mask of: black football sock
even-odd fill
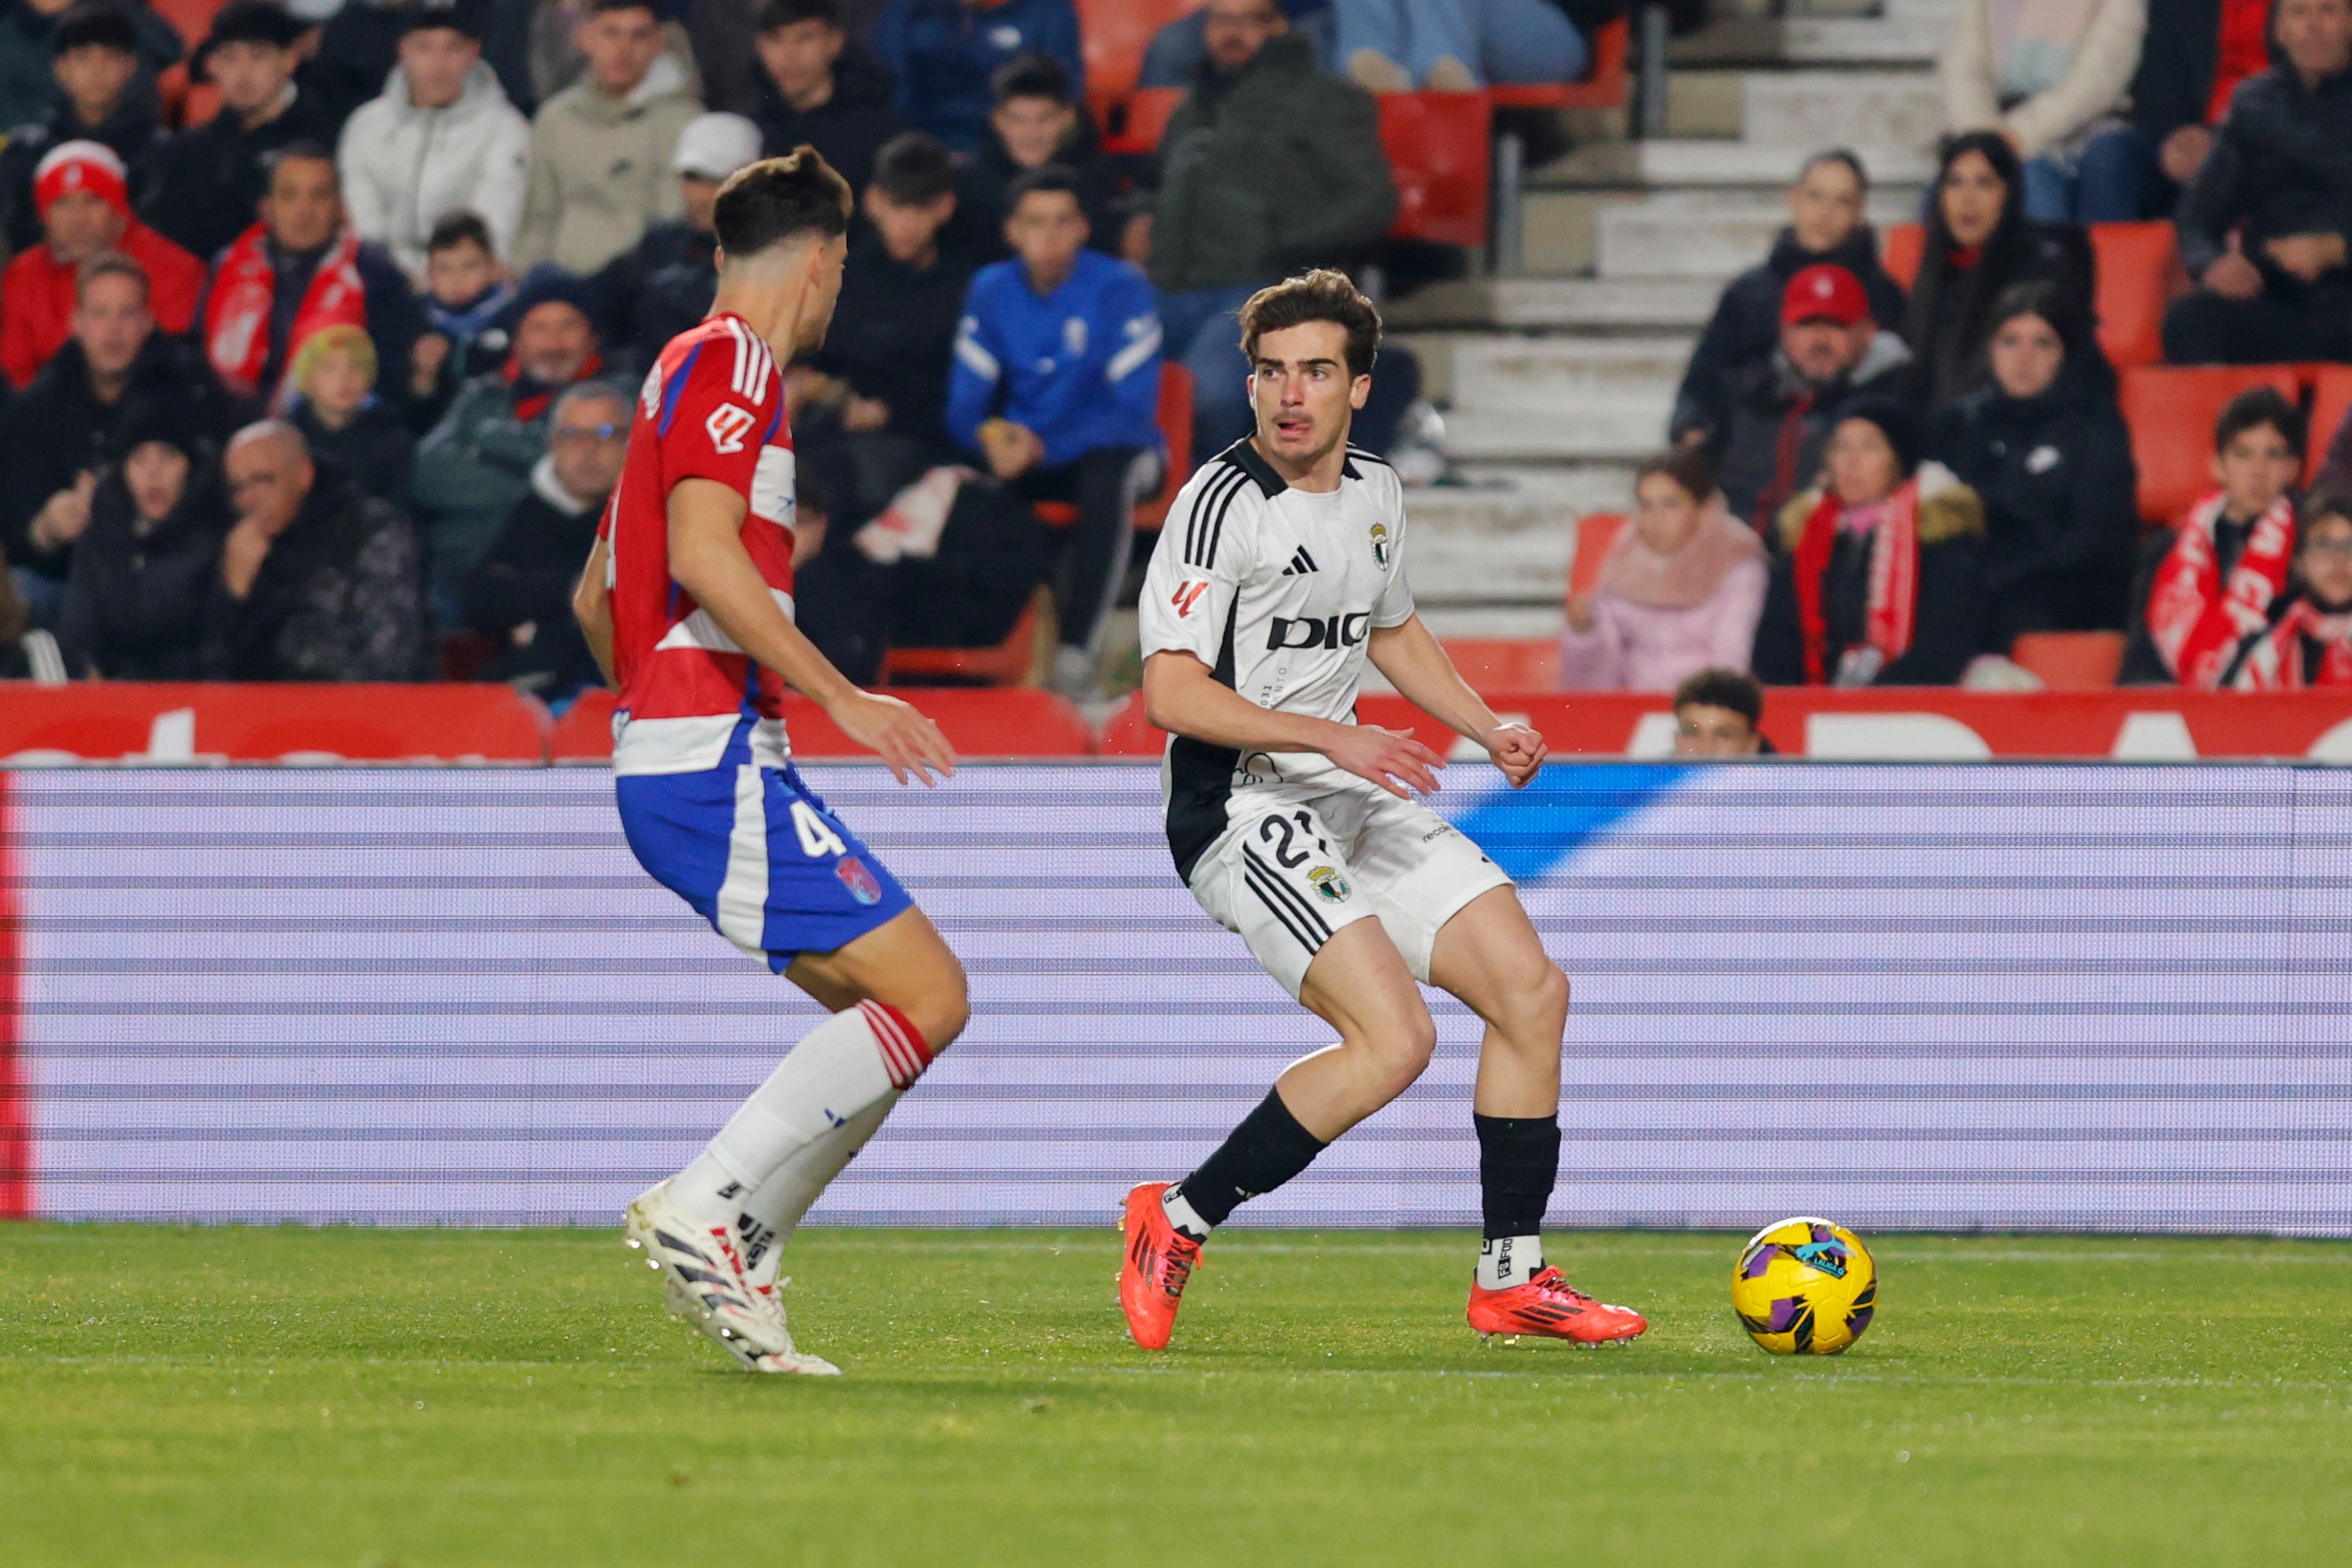
[[[1560,1137],[1557,1117],[1496,1117],[1473,1113],[1479,1144],[1485,1237],[1478,1267],[1479,1284],[1487,1289],[1502,1289],[1525,1282],[1543,1269],[1540,1227],[1558,1174]]]
[[[1242,1201],[1276,1189],[1304,1171],[1327,1145],[1301,1125],[1284,1103],[1277,1089],[1267,1095],[1202,1164],[1171,1191],[1210,1227],[1223,1223]]]

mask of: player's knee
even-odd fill
[[[1419,1016],[1403,1021],[1385,1055],[1390,1078],[1384,1086],[1391,1099],[1402,1094],[1422,1076],[1433,1060],[1437,1041],[1437,1031],[1433,1019],[1423,1009]]]
[[[961,964],[950,956],[941,973],[902,1009],[920,1031],[933,1054],[944,1051],[959,1036],[970,1019],[968,980]]]

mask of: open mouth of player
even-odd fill
[[[1303,414],[1280,414],[1274,421],[1275,432],[1278,437],[1289,440],[1304,440],[1312,434],[1313,420]]]

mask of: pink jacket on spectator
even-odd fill
[[[1562,636],[1560,684],[1564,689],[1668,691],[1704,667],[1747,670],[1769,576],[1761,542],[1752,530],[1729,515],[1719,496],[1711,499],[1693,539],[1669,558],[1650,549],[1632,521],[1623,528],[1604,561],[1594,598],[1597,622],[1589,632],[1569,627]]]

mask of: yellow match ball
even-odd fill
[[[1874,1314],[1876,1294],[1876,1267],[1860,1239],[1843,1227],[1821,1218],[1793,1218],[1759,1230],[1742,1249],[1732,1281],[1733,1308],[1755,1343],[1774,1354],[1835,1354],[1848,1348],[1866,1329]]]

